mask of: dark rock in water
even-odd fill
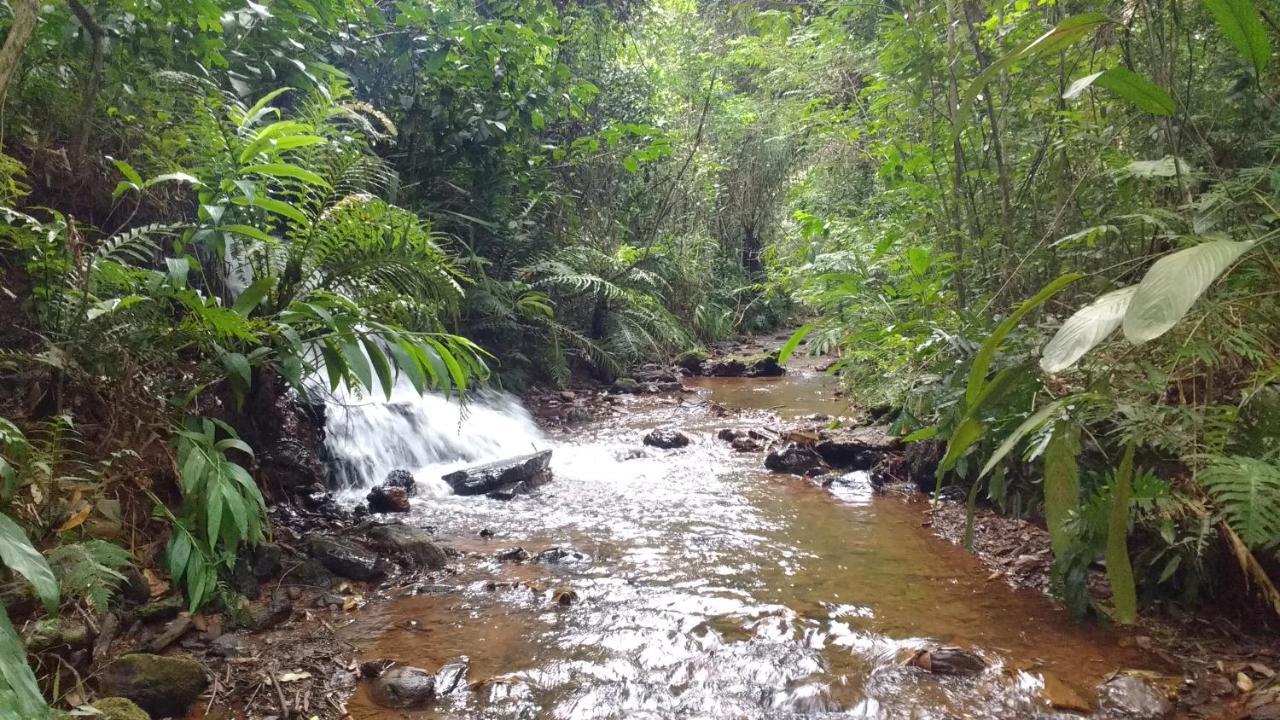
[[[389,523],[371,528],[367,533],[371,546],[382,552],[403,558],[415,568],[438,569],[443,568],[447,562],[445,553],[428,533],[418,528],[401,523]]]
[[[935,477],[937,468],[945,454],[945,444],[939,441],[929,440],[907,443],[904,453],[908,478],[922,492],[930,493],[934,490],[936,481]]]
[[[465,676],[469,668],[469,659],[464,656],[450,661],[441,667],[435,676],[435,692],[438,697],[442,697],[456,691],[461,691],[467,688]]]
[[[292,565],[285,570],[283,580],[290,584],[322,588],[333,586],[336,575],[316,559],[308,559]]]
[[[531,557],[529,553],[521,547],[515,547],[498,553],[493,557],[500,562],[523,562],[527,560]]]
[[[1131,675],[1119,675],[1102,684],[1099,689],[1100,705],[1106,717],[1121,718],[1128,720],[1160,720],[1171,715],[1174,707],[1164,694],[1142,679]]]
[[[495,532],[488,528],[484,528],[479,531],[478,535],[483,538],[490,538],[495,536]]]
[[[813,450],[804,446],[791,444],[782,449],[770,452],[767,457],[765,463],[766,468],[772,471],[802,475],[821,466],[823,462],[822,458]]]
[[[952,675],[977,675],[987,669],[987,663],[975,653],[956,647],[937,647],[917,651],[907,663],[924,670],[935,674]]]
[[[486,493],[486,497],[497,500],[507,501],[512,500],[519,496],[528,494],[533,488],[525,481],[519,481],[519,482],[508,484]]]
[[[667,428],[659,428],[653,430],[645,436],[643,441],[645,445],[666,449],[681,448],[689,445],[690,439],[683,433],[678,430]]]
[[[579,564],[591,562],[591,556],[571,548],[557,546],[539,552],[533,558],[533,562],[547,564]]]
[[[173,657],[148,654],[131,654],[122,656],[111,663],[99,677],[103,694],[128,698],[154,717],[183,717],[191,704],[204,690],[209,681],[202,666],[191,657]]]
[[[378,581],[386,577],[387,573],[384,564],[379,562],[379,557],[373,552],[352,544],[323,536],[310,535],[304,538],[313,557],[322,564],[324,568],[339,576],[360,581]]]
[[[475,466],[444,475],[443,478],[458,495],[479,495],[496,491],[523,481],[527,488],[537,487],[550,479],[549,464],[552,450],[545,450],[531,454]]]
[[[371,696],[377,704],[390,708],[412,708],[424,705],[435,697],[435,675],[422,669],[408,666],[396,666],[383,671],[371,684]]]
[[[376,513],[392,513],[409,512],[410,504],[408,491],[401,487],[377,486],[370,491],[367,496],[370,511]]]
[[[579,600],[578,594],[571,588],[563,587],[565,588],[557,588],[553,593],[553,599],[558,605],[566,607],[575,603]]]
[[[708,360],[709,356],[705,351],[697,350],[691,350],[682,353],[676,357],[675,362],[676,366],[692,375],[698,375],[702,373],[703,364]]]
[[[705,375],[724,377],[773,377],[785,374],[785,370],[777,361],[778,352],[774,351],[761,353],[750,356],[731,356],[708,361],[701,366]]]
[[[389,472],[383,482],[383,486],[403,488],[409,496],[413,496],[416,491],[416,481],[412,473],[404,469],[396,469]]]
[[[731,444],[732,448],[738,452],[756,452],[763,449],[763,445],[755,439],[748,437],[742,437],[733,440]]]
[[[315,512],[327,514],[334,514],[338,513],[338,507],[332,495],[322,484],[317,482],[304,488],[300,499],[304,507]]]
[[[856,470],[870,470],[888,453],[901,450],[902,444],[900,439],[890,434],[887,426],[870,426],[849,430],[836,431],[831,433],[821,442],[816,445],[815,449],[829,465]]]
[[[91,703],[92,707],[98,711],[97,720],[151,720],[150,716],[135,703],[127,698],[119,697],[98,698]]]
[[[738,439],[744,435],[743,431],[730,428],[723,428],[717,432],[717,438],[726,442],[731,442]]]
[[[382,673],[396,664],[394,660],[384,659],[376,659],[367,661],[361,662],[359,666],[359,675],[366,679],[374,679],[380,677]]]

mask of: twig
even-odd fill
[[[288,720],[291,716],[290,707],[285,697],[281,686],[276,677],[274,672],[269,672],[268,677],[276,693],[280,710],[280,717],[284,720]]]

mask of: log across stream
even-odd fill
[[[388,658],[432,671],[465,656],[466,676],[451,693],[415,710],[390,710],[375,703],[364,685],[350,706],[354,718],[781,718],[796,717],[973,718],[1056,717],[1042,686],[1089,699],[1107,673],[1144,665],[1119,634],[1096,624],[1075,622],[1045,597],[991,580],[973,557],[928,533],[918,501],[874,494],[861,474],[826,489],[804,478],[765,472],[760,453],[737,452],[716,437],[719,429],[818,412],[838,415],[843,407],[827,378],[801,372],[780,378],[692,380],[693,394],[628,398],[623,414],[514,445],[552,450],[553,481],[510,501],[442,492],[417,500],[407,521],[432,528],[443,541],[463,551],[452,586],[370,607],[341,632],[363,658]],[[957,674],[927,672],[911,660],[927,647],[962,647],[985,663]],[[692,439],[687,447],[667,450],[643,446],[642,437],[656,427],[678,427]]]

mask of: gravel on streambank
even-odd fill
[[[1222,720],[1280,720],[1280,636],[1247,620],[1211,614],[1208,608],[1192,614],[1172,604],[1158,603],[1144,608],[1132,641],[1138,648],[1159,658],[1168,667],[1179,669],[1181,676],[1163,686],[1175,688],[1176,717]],[[985,508],[975,511],[973,553],[992,573],[987,580],[1047,593],[1051,590],[1052,551],[1048,531],[1032,522],[1010,518]],[[923,524],[946,541],[962,545],[966,526],[966,506],[960,502],[942,502],[925,509]],[[1110,590],[1102,568],[1090,571],[1089,584],[1091,596],[1102,603],[1110,599]],[[915,487],[894,490],[916,494]],[[1103,619],[1087,619],[1080,622],[1107,622]]]

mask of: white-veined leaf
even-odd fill
[[[1104,294],[1066,320],[1043,350],[1040,365],[1045,372],[1054,373],[1062,371],[1071,366],[1101,342],[1119,327],[1138,287],[1134,285]]]
[[[1217,277],[1255,243],[1250,241],[1242,242],[1217,240],[1208,242],[1165,256],[1153,264],[1140,284],[1130,303],[1122,324],[1126,338],[1135,344],[1141,344],[1161,336],[1176,324]]]

